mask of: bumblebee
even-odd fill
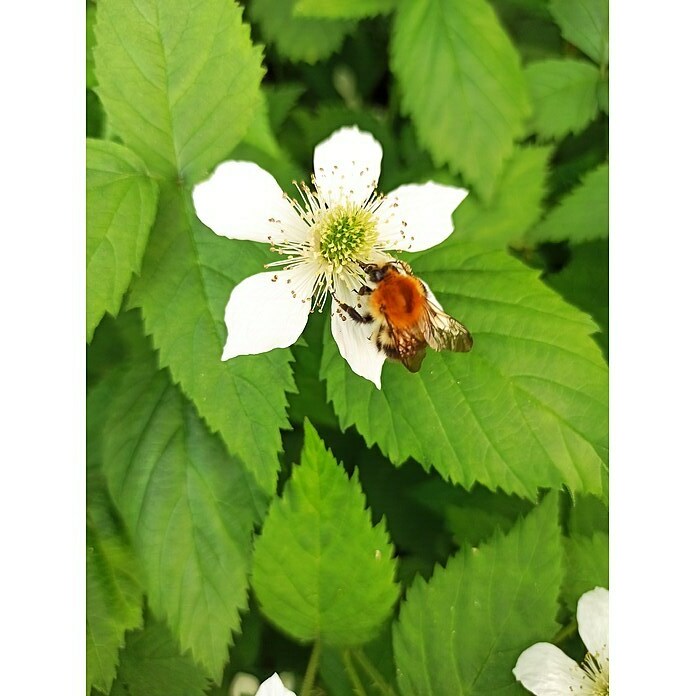
[[[473,338],[466,327],[444,312],[426,284],[413,274],[409,265],[401,261],[391,261],[384,264],[362,264],[363,270],[374,287],[365,285],[356,291],[358,295],[367,297],[368,312],[362,315],[357,309],[337,300],[339,306],[351,320],[361,324],[376,324],[371,339],[388,358],[399,361],[411,372],[417,372],[420,368],[425,355],[426,345],[437,351],[469,352],[473,345]]]

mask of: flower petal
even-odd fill
[[[277,673],[275,673],[262,683],[256,695],[257,696],[296,696],[294,692],[286,689]]]
[[[273,273],[269,272],[257,274],[245,279],[233,289],[225,311],[225,321],[228,331],[228,336],[221,360],[225,360],[241,355],[257,354],[292,345],[300,335],[306,325],[311,305],[311,286],[307,272],[303,276],[301,268]]]
[[[253,696],[256,694],[259,687],[259,681],[255,676],[247,673],[239,672],[234,677],[230,685],[229,692],[230,696]]]
[[[524,651],[519,657],[513,671],[514,676],[528,690],[537,696],[568,696],[572,694],[582,694],[581,687],[588,685],[588,678],[579,665],[566,655],[557,646],[547,643],[537,643]]]
[[[332,300],[331,330],[341,355],[346,360],[353,371],[360,376],[373,382],[377,388],[381,390],[381,372],[386,356],[378,350],[371,337],[376,328],[374,324],[359,324],[349,317],[340,309],[335,300]],[[339,299],[350,306],[355,306],[356,295],[343,288],[337,287],[336,292]],[[364,313],[364,308],[356,308]]]
[[[468,190],[430,182],[423,184],[410,184],[399,187],[386,196],[377,212],[379,237],[387,249],[419,251],[430,248],[444,241],[452,232],[454,228],[452,218],[453,212],[468,194]]]
[[[228,161],[219,165],[209,179],[195,186],[193,190],[193,200],[197,216],[218,235],[230,238],[266,242],[271,240],[277,243],[286,239],[300,241],[306,237],[307,229],[271,174],[252,162]]]
[[[595,656],[603,667],[608,660],[609,612],[609,592],[606,588],[598,587],[582,595],[578,601],[577,612],[578,632],[589,653]]]
[[[314,153],[314,174],[317,188],[330,205],[339,204],[348,200],[361,205],[368,199],[377,186],[381,168],[382,148],[379,142],[369,133],[360,131],[356,126],[341,128],[316,146]]]

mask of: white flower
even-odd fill
[[[609,663],[608,646],[609,594],[606,589],[597,587],[583,595],[578,602],[577,613],[578,631],[588,651],[586,656],[580,665],[567,656],[556,646],[548,643],[537,643],[523,652],[518,659],[513,673],[523,686],[537,696],[565,696],[569,694],[576,696],[609,696]]]
[[[273,675],[262,683],[257,691],[256,696],[296,696],[295,693],[286,688],[277,673],[274,673]]]
[[[220,164],[209,179],[194,188],[193,199],[198,217],[219,236],[270,243],[272,250],[285,257],[268,265],[279,270],[256,274],[242,281],[233,289],[224,314],[229,335],[221,359],[260,353],[293,344],[304,330],[310,311],[322,308],[328,295],[332,296],[332,332],[341,353],[353,371],[380,386],[381,370],[385,357],[369,339],[373,328],[341,319],[337,312],[337,299],[354,307],[357,295],[353,292],[365,284],[366,278],[361,263],[383,263],[393,258],[387,252],[406,250],[416,251],[429,248],[445,240],[453,231],[452,213],[468,194],[467,190],[433,183],[403,185],[385,197],[376,193],[383,150],[373,136],[352,127],[338,130],[315,148],[313,189],[304,184],[296,185],[301,198],[301,204],[284,194],[272,176],[252,162],[229,161]]]
[[[296,696],[294,692],[285,687],[279,675],[275,673],[260,685],[258,679],[254,676],[246,673],[240,672],[234,678],[230,686],[229,692],[230,696]]]

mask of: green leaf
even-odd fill
[[[87,519],[86,594],[87,692],[93,687],[107,694],[116,675],[119,649],[123,646],[125,631],[142,626],[142,610],[143,592],[134,555],[108,494],[105,480],[101,472],[101,443],[104,423],[112,393],[112,383],[106,381],[90,392],[87,402],[88,436],[87,441]]]
[[[363,18],[391,12],[397,4],[397,0],[298,0],[293,11],[296,16],[337,19],[338,18]]]
[[[373,638],[389,615],[398,595],[398,586],[394,583],[395,565],[393,551],[383,522],[373,527],[357,477],[350,479],[321,441],[311,424],[306,420],[304,445],[300,465],[295,467],[280,499],[272,503],[261,534],[256,541],[252,584],[262,611],[271,621],[295,639],[304,642],[320,640],[334,646],[359,645]]]
[[[545,276],[546,283],[564,297],[567,301],[590,314],[600,327],[601,332],[595,335],[595,339],[602,348],[604,355],[608,357],[609,343],[609,247],[607,238],[571,246],[571,258],[567,266],[557,273]]]
[[[444,569],[438,567],[429,583],[418,578],[408,592],[394,627],[394,650],[399,686],[403,696],[440,696],[444,694],[466,694],[470,696],[489,696],[494,693],[523,694],[522,688],[516,685],[512,670],[520,653],[535,642],[549,640],[556,631],[557,598],[561,579],[561,541],[557,518],[556,495],[550,495],[506,536],[497,535],[491,542],[478,549],[465,549],[452,558]]]
[[[420,139],[430,151],[437,165],[447,164],[455,172],[463,174],[486,202],[490,199],[505,161],[512,153],[514,139],[523,135],[525,119],[530,110],[519,56],[490,6],[483,0],[437,0],[406,0],[398,3],[392,43],[391,64],[403,92],[402,107],[412,117]]]
[[[265,41],[274,45],[282,56],[293,62],[315,63],[328,57],[339,49],[344,39],[356,26],[356,22],[347,20],[304,17],[296,16],[293,12],[295,0],[253,0],[249,7],[252,20],[258,23],[262,35]]]
[[[609,588],[609,538],[607,533],[595,532],[591,538],[580,536],[572,536],[564,541],[565,545],[565,573],[562,590],[562,599],[568,610],[574,615],[576,611],[577,603],[582,594],[597,587]]]
[[[182,179],[191,184],[203,178],[208,171],[228,154],[244,135],[258,106],[262,73],[260,48],[252,46],[248,26],[242,23],[242,10],[232,0],[209,0],[202,4],[187,0],[98,0],[95,58],[100,97],[116,134],[143,159],[154,174],[172,180]]]
[[[87,144],[87,306],[87,340],[91,340],[95,328],[105,313],[117,314],[124,294],[129,286],[132,274],[139,272],[148,237],[155,216],[157,199],[157,184],[149,178],[144,164],[138,157],[124,146],[112,142],[88,139]]]
[[[585,176],[579,185],[561,200],[538,225],[530,230],[526,237],[527,242],[533,243],[568,240],[575,243],[608,237],[609,171],[608,164],[604,163]]]
[[[213,430],[220,432],[230,452],[239,457],[267,492],[274,492],[278,465],[277,454],[281,444],[279,429],[287,424],[285,391],[292,391],[294,387],[289,362],[291,355],[290,350],[278,350],[255,356],[242,356],[223,363],[221,357],[227,333],[224,323],[224,309],[234,286],[247,276],[261,271],[270,254],[265,246],[220,238],[199,222],[193,210],[189,192],[177,186],[162,185],[159,211],[146,253],[140,278],[133,284],[132,303],[142,308],[146,328],[160,354],[160,363],[169,367],[174,379],[195,403],[201,415]]]
[[[598,90],[600,74],[596,66],[584,61],[566,59],[540,61],[526,66],[525,73],[533,106],[533,112],[530,126],[532,131],[547,139],[559,139],[570,133],[576,133],[583,129],[598,113]]]
[[[516,147],[511,158],[506,164],[499,181],[498,188],[489,204],[485,204],[472,193],[456,210],[453,217],[458,234],[449,239],[464,239],[494,248],[500,248],[509,243],[522,239],[525,232],[540,219],[542,211],[542,203],[545,196],[548,162],[551,151],[551,147]]]
[[[568,524],[568,530],[571,536],[578,535],[591,536],[596,532],[608,533],[609,525],[609,514],[607,506],[603,501],[594,496],[577,496],[574,500],[569,513]]]
[[[597,329],[589,317],[566,303],[541,283],[537,273],[502,252],[480,250],[462,241],[437,247],[412,257],[413,270],[424,278],[449,314],[463,321],[473,333],[474,347],[470,354],[429,352],[420,373],[411,374],[398,364],[386,362],[382,375],[382,390],[354,374],[339,354],[330,335],[325,335],[322,375],[327,381],[327,391],[343,429],[354,424],[370,446],[375,443],[397,465],[412,456],[426,468],[433,467],[444,477],[469,489],[476,481],[490,488],[535,499],[538,488],[567,486],[573,492],[600,492],[602,467],[607,453],[607,367],[596,344],[588,336]]]
[[[301,98],[307,89],[301,83],[285,82],[278,84],[263,85],[263,90],[267,104],[270,123],[273,131],[278,132],[282,128],[288,117],[296,108]]]
[[[608,62],[608,45],[609,17],[608,0],[550,0],[549,9],[554,19],[561,29],[563,37],[581,50],[598,64],[604,67]]]
[[[495,494],[481,487],[476,487],[473,491],[464,493],[462,499],[455,505],[447,505],[444,510],[448,527],[451,531],[457,544],[461,546],[478,546],[484,541],[491,537],[496,530],[507,533],[523,513],[528,512],[531,504],[527,501],[514,496],[509,496],[499,493]]]
[[[94,71],[94,58],[93,51],[95,43],[94,30],[94,25],[96,17],[96,5],[92,2],[87,2],[85,19],[86,37],[86,86],[88,90],[96,87],[97,81]]]
[[[243,143],[256,148],[270,157],[278,159],[282,157],[280,146],[271,127],[267,102],[264,96],[259,102],[259,105],[249,128],[244,138]]]
[[[609,114],[609,79],[606,74],[600,81],[597,87],[597,96],[599,107],[605,114]]]
[[[209,683],[206,676],[189,656],[180,654],[175,640],[165,625],[150,620],[144,630],[129,634],[125,648],[121,655],[121,663],[118,679],[110,696],[203,696]]]
[[[112,496],[127,526],[144,573],[150,606],[157,615],[166,617],[183,650],[191,650],[194,658],[218,681],[227,658],[231,631],[238,631],[240,624],[239,611],[247,606],[247,576],[250,569],[252,530],[261,517],[265,499],[238,460],[229,456],[219,439],[209,433],[193,409],[163,371],[156,371],[151,358],[139,362],[123,375],[119,389],[114,396],[104,442],[104,466]]]

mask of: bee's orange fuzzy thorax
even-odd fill
[[[384,315],[395,329],[407,329],[417,325],[426,307],[425,291],[419,280],[413,276],[400,274],[390,270],[370,296],[370,303],[373,314],[377,316]]]

